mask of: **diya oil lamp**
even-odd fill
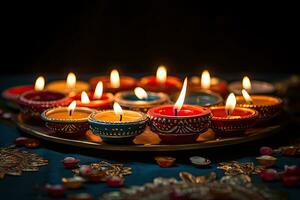
[[[58,91],[63,93],[68,94],[72,96],[83,91],[88,91],[89,89],[89,84],[85,82],[81,81],[77,81],[74,73],[70,72],[67,77],[66,81],[64,80],[60,80],[54,81],[48,84],[47,83],[46,89],[52,91]]]
[[[146,92],[143,88],[139,87],[135,87],[134,91],[128,91],[120,92],[115,95],[115,101],[120,104],[123,108],[138,111],[145,112],[145,113],[151,108],[160,105],[165,104],[169,102],[169,96],[164,93]]]
[[[246,108],[236,107],[236,100],[235,96],[232,92],[228,97],[226,101],[226,106],[219,106],[211,107],[210,109],[212,113],[213,116],[211,120],[211,127],[215,132],[223,135],[224,136],[230,136],[233,134],[241,133],[245,131],[245,130],[254,126],[258,118],[258,112],[255,110],[248,108]]]
[[[85,107],[95,109],[106,109],[111,108],[114,100],[114,97],[112,93],[103,93],[103,83],[100,81],[99,81],[94,92],[90,92],[86,93],[84,90],[81,94],[82,95],[76,95],[71,99],[77,100],[77,106],[81,107]]]
[[[252,95],[250,96],[247,91],[243,88],[242,93],[243,96],[237,96],[236,99],[238,108],[239,107],[249,108],[257,110],[259,114],[259,121],[267,121],[276,117],[280,114],[283,108],[283,102],[280,98],[276,97],[268,96],[256,95]]]
[[[150,123],[149,124],[152,131],[158,135],[163,142],[168,143],[189,143],[194,142],[201,133],[205,132],[208,128],[210,123],[211,114],[210,109],[194,105],[183,104],[186,92],[187,86],[187,78],[185,78],[183,86],[181,92],[175,104],[173,105],[164,105],[156,107],[150,109],[147,113],[150,119]]]
[[[102,81],[106,90],[106,91],[114,93],[125,90],[129,90],[133,89],[136,85],[136,81],[134,78],[127,76],[121,76],[120,78],[119,72],[115,69],[111,71],[110,77],[105,76],[101,76],[93,77],[89,82],[93,90],[94,89],[95,89],[98,82],[101,81]]]
[[[113,106],[114,110],[109,110],[94,112],[90,115],[88,121],[91,129],[94,134],[98,135],[102,138],[104,142],[111,143],[127,143],[132,142],[135,136],[139,135],[145,130],[147,121],[148,121],[147,115],[141,112],[134,111],[128,110],[123,110],[119,104],[115,102]]]
[[[21,95],[26,92],[34,90],[39,91],[43,90],[44,89],[45,81],[44,77],[41,76],[36,79],[35,84],[34,86],[30,85],[24,85],[12,87],[7,89],[2,92],[2,96],[6,101],[8,106],[12,107],[13,108],[18,108],[18,100],[20,96]]]
[[[242,83],[238,81],[234,82],[229,84],[229,87],[228,87],[230,91],[236,94],[241,95],[241,93],[242,89],[246,89],[249,94],[271,94],[275,92],[275,86],[270,83],[262,81],[258,81],[256,80],[250,81],[249,77],[247,76],[245,76],[242,81]]]
[[[149,76],[141,78],[138,84],[138,86],[139,86],[147,90],[147,91],[156,92],[163,92],[169,94],[180,91],[180,89],[182,85],[180,79],[176,77],[172,76],[167,76],[167,71],[165,67],[163,66],[159,66],[157,70],[156,77],[154,76]]]
[[[41,118],[45,121],[46,127],[50,129],[55,132],[58,136],[64,137],[68,137],[70,138],[79,136],[83,134],[89,129],[88,120],[88,116],[95,110],[88,108],[80,107],[76,107],[76,102],[75,100],[67,107],[57,107],[46,110],[42,113]]]
[[[192,91],[193,90],[209,90],[222,95],[222,96],[226,95],[228,89],[228,85],[226,81],[218,78],[216,77],[212,77],[211,79],[210,73],[206,70],[205,69],[202,73],[201,78],[195,76],[190,79],[189,85]]]
[[[44,83],[45,82],[41,81],[35,86],[36,90],[32,90],[24,93],[19,97],[18,102],[22,112],[26,115],[32,117],[36,117],[34,118],[40,119],[40,114],[44,111],[50,108],[68,105],[71,101],[72,100],[63,93],[45,90],[42,90]],[[39,88],[36,86],[39,85]]]

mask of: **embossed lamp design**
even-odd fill
[[[236,98],[237,102],[237,106],[241,107],[254,109],[258,111],[259,115],[259,120],[260,122],[264,122],[274,118],[278,116],[282,111],[283,107],[283,102],[280,98],[276,97],[269,96],[255,95],[251,95],[251,97],[245,89],[244,89],[242,91],[243,96],[237,96]]]
[[[226,95],[228,89],[228,85],[226,81],[218,78],[217,77],[213,77],[211,78],[210,74],[207,69],[202,72],[201,78],[200,78],[197,76],[195,76],[190,79],[189,86],[193,91],[204,90],[208,90],[222,95],[222,96]]]
[[[160,137],[163,142],[168,143],[189,143],[194,142],[201,133],[205,132],[208,128],[210,123],[211,113],[209,109],[198,106],[192,105],[183,105],[187,86],[187,78],[185,78],[183,86],[181,92],[175,105],[164,105],[152,108],[147,113],[150,119],[150,123],[149,124],[152,131],[156,133]]]
[[[23,113],[27,116],[34,117],[38,119],[40,118],[40,115],[43,111],[53,107],[64,106],[68,105],[71,101],[71,99],[64,94],[64,93],[51,91],[43,90],[42,90],[44,82],[42,80],[39,87],[36,86],[36,90],[33,90],[23,93],[18,100],[18,103],[21,109],[22,113]]]
[[[89,82],[93,90],[94,89],[95,89],[98,82],[101,81],[103,82],[105,90],[108,92],[110,92],[115,93],[120,91],[129,90],[133,89],[136,85],[136,81],[134,78],[127,76],[121,76],[120,78],[119,72],[115,69],[111,71],[110,77],[106,76],[99,76],[91,78]]]
[[[43,90],[44,89],[45,81],[44,77],[41,76],[36,79],[34,87],[33,85],[24,85],[12,87],[7,89],[2,92],[2,97],[7,100],[6,102],[8,106],[12,107],[13,108],[18,108],[18,100],[21,95],[26,92],[34,90],[39,91]]]
[[[211,120],[211,127],[215,132],[224,136],[232,136],[232,134],[236,134],[244,132],[245,130],[254,126],[258,118],[258,112],[252,109],[248,108],[246,108],[236,107],[236,100],[235,96],[232,92],[228,97],[226,101],[226,106],[218,106],[212,107],[210,108],[213,116]]]
[[[48,84],[47,83],[46,89],[52,91],[58,91],[69,95],[72,96],[83,91],[88,91],[89,89],[89,84],[85,82],[81,81],[77,81],[74,73],[70,72],[67,77],[66,81],[64,80],[60,80],[54,81]]]
[[[94,110],[89,108],[77,107],[76,106],[76,101],[74,101],[67,107],[62,107],[52,108],[47,110],[42,113],[41,117],[45,122],[46,127],[50,129],[55,132],[57,136],[70,138],[77,137],[85,133],[89,128],[88,121],[88,117]]]
[[[87,93],[84,91],[79,95],[74,96],[73,99],[76,100],[78,108],[79,107],[86,107],[96,109],[107,109],[111,108],[114,100],[114,97],[112,93],[103,93],[103,83],[100,81],[99,81],[94,92],[91,92]]]
[[[157,70],[156,77],[154,76],[149,76],[141,78],[141,79],[137,85],[151,92],[163,92],[169,94],[175,93],[179,91],[180,91],[181,85],[182,87],[181,82],[179,78],[172,76],[167,76],[167,71],[165,67],[163,66],[159,66]]]
[[[251,82],[248,76],[245,76],[242,81],[242,82],[237,81],[229,84],[229,90],[234,93],[240,95],[241,95],[242,88],[243,89],[248,90],[246,91],[250,94],[271,94],[275,92],[275,86],[268,82],[253,80]]]
[[[123,110],[119,104],[115,102],[113,106],[114,110],[110,110],[102,111],[95,112],[90,115],[88,121],[91,129],[93,133],[100,136],[104,142],[111,143],[131,143],[135,136],[141,134],[145,130],[148,119],[144,113],[135,111],[127,110]]]
[[[134,91],[128,91],[120,92],[115,95],[115,101],[120,104],[123,108],[137,111],[146,112],[151,108],[160,105],[165,104],[169,102],[169,96],[164,93],[146,92],[143,88],[139,87],[135,87]]]

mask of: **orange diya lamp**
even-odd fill
[[[220,134],[223,136],[231,136],[236,134],[243,133],[245,130],[254,126],[258,118],[258,112],[255,110],[248,108],[246,108],[236,107],[236,98],[235,96],[232,92],[228,97],[226,101],[226,105],[224,106],[218,106],[212,107],[210,108],[213,116],[211,120],[211,128],[216,132],[214,133]]]
[[[33,85],[24,85],[12,87],[7,89],[2,92],[2,97],[7,100],[7,105],[13,108],[18,108],[18,107],[17,103],[20,96],[21,95],[26,92],[33,90],[40,91],[44,89],[45,81],[44,77],[40,76],[36,79],[34,87]]]
[[[99,76],[91,78],[89,82],[93,90],[94,89],[95,89],[99,81],[102,81],[106,91],[110,92],[115,93],[119,91],[125,90],[129,90],[133,89],[136,85],[136,81],[134,78],[127,76],[121,76],[120,78],[119,72],[115,69],[111,71],[110,77],[106,76]]]
[[[85,82],[81,81],[77,81],[76,76],[74,73],[70,72],[67,77],[66,81],[64,80],[59,80],[51,82],[48,85],[47,83],[46,89],[50,91],[58,91],[69,95],[72,96],[83,91],[88,91],[89,89],[89,84]]]
[[[189,85],[192,91],[193,90],[208,90],[214,92],[215,92],[224,96],[227,94],[228,86],[227,82],[216,77],[213,77],[211,78],[210,74],[207,69],[202,72],[201,78],[196,76],[195,76],[190,79]]]
[[[245,89],[244,89],[242,91],[242,96],[237,96],[236,98],[237,102],[237,106],[241,107],[254,109],[258,111],[259,113],[259,120],[260,122],[264,122],[272,119],[278,116],[281,112],[283,108],[283,102],[280,98],[276,97],[269,96],[255,95],[251,95],[251,97]]]
[[[182,89],[178,98],[174,105],[163,105],[159,106],[149,109],[147,113],[149,117],[149,125],[152,131],[157,134],[164,143],[190,143],[195,142],[200,134],[205,132],[208,128],[210,123],[211,113],[209,109],[200,106],[184,104],[184,101],[187,88],[187,77],[184,81]]]
[[[76,95],[73,97],[72,98],[77,101],[77,106],[82,107],[86,107],[96,109],[106,109],[111,108],[114,100],[114,97],[112,93],[103,93],[103,83],[100,81],[99,81],[94,92],[90,92],[86,93],[84,90],[81,94],[82,95]]]
[[[141,78],[138,84],[141,87],[148,91],[153,92],[163,92],[169,94],[171,94],[180,91],[180,89],[182,85],[180,79],[176,77],[172,76],[167,76],[167,71],[165,67],[163,66],[159,66],[157,70],[156,76],[149,76]]]
[[[67,107],[61,107],[51,108],[47,110],[44,111],[41,115],[41,117],[45,123],[46,127],[53,131],[54,134],[60,137],[65,137],[70,138],[77,137],[85,133],[89,128],[88,122],[88,118],[91,113],[95,111],[95,110],[89,108],[77,107],[76,106],[76,102],[75,100]]]

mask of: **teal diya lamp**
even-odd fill
[[[109,110],[93,112],[88,118],[88,122],[93,133],[101,137],[104,142],[109,143],[115,143],[120,144],[127,143],[131,143],[134,138],[145,130],[148,119],[147,115],[141,112],[134,111],[130,110],[123,110],[119,104],[115,102],[113,106],[114,110]]]
[[[135,87],[134,91],[128,91],[120,92],[115,95],[115,102],[119,103],[123,108],[136,111],[140,111],[145,113],[151,108],[160,105],[166,104],[170,102],[168,95],[164,93],[146,92],[143,88],[139,87]]]

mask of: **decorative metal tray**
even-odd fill
[[[16,121],[18,128],[24,132],[42,139],[53,142],[58,143],[81,147],[112,151],[176,151],[198,149],[203,149],[233,145],[252,141],[264,138],[275,133],[279,131],[284,127],[280,124],[275,124],[264,127],[258,127],[247,130],[243,135],[234,137],[222,138],[216,137],[215,133],[211,130],[209,130],[198,137],[197,142],[189,144],[164,144],[160,143],[159,137],[147,128],[144,133],[138,136],[134,139],[132,144],[121,145],[111,144],[104,143],[99,136],[94,135],[91,131],[87,131],[85,135],[82,138],[72,139],[57,137],[53,132],[42,125],[33,124],[27,120],[21,115],[18,115]]]

